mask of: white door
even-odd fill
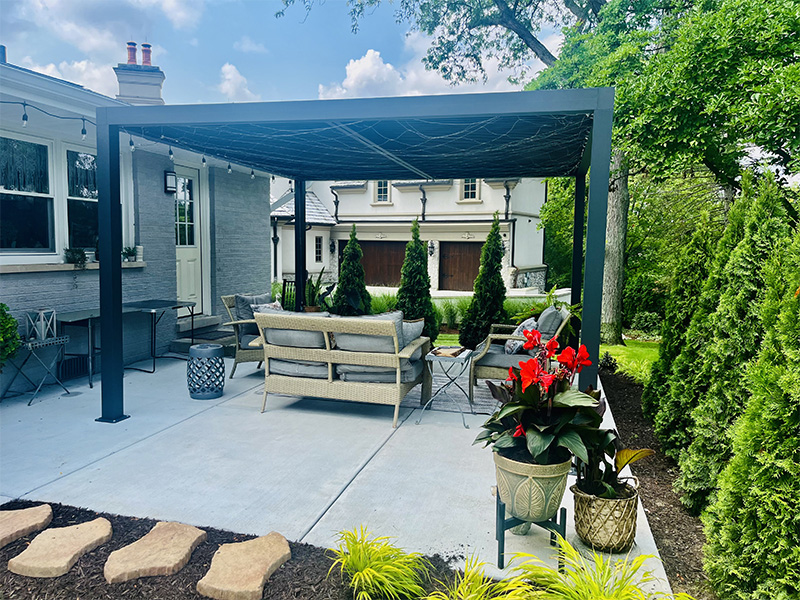
[[[176,251],[177,297],[181,301],[196,302],[194,314],[203,314],[203,293],[202,286],[203,276],[201,247],[200,206],[198,199],[198,172],[190,170],[180,170],[177,175],[177,191],[175,195],[175,229]],[[182,309],[178,316],[184,316],[189,314],[188,310]]]

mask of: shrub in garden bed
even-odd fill
[[[365,273],[361,261],[363,253],[357,239],[355,223],[353,224],[348,242],[344,250],[339,276],[338,284],[335,291],[332,303],[331,312],[343,316],[353,316],[369,314],[371,307],[371,298],[365,284]]]
[[[401,282],[397,294],[397,309],[403,310],[405,320],[425,319],[423,334],[433,340],[437,337],[441,320],[437,319],[433,306],[430,291],[430,279],[427,268],[427,254],[426,247],[420,239],[419,222],[415,219],[411,227],[412,238],[406,246],[405,256],[401,271]]]

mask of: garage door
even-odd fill
[[[363,254],[362,262],[365,272],[365,281],[367,285],[398,287],[401,280],[401,270],[405,255],[406,242],[382,242],[360,241]],[[341,243],[342,251],[345,244]]]
[[[479,242],[440,242],[439,289],[444,290],[458,290],[469,291],[473,290],[474,281],[478,274],[480,266],[480,256],[483,244]]]

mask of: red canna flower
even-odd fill
[[[540,386],[542,387],[545,393],[547,392],[556,378],[556,374],[547,373],[540,375],[539,382]]]
[[[513,370],[513,367],[509,367],[509,375],[506,381],[515,381],[519,379],[517,377]]]
[[[520,362],[522,389],[524,393],[529,385],[537,383],[544,371],[538,361],[534,359],[530,359],[526,362]]]
[[[556,338],[551,338],[547,343],[545,347],[547,351],[547,357],[552,358],[555,354],[558,349],[559,344]]]
[[[524,349],[529,350],[541,345],[541,333],[537,330],[526,330],[522,333],[527,339],[523,346]]]
[[[576,359],[577,371],[579,374],[584,366],[589,366],[593,363],[589,359],[589,354],[584,344],[579,347]]]
[[[524,429],[522,425],[518,424],[514,432],[512,437],[524,437],[526,434]]]
[[[562,364],[570,371],[574,371],[576,367],[577,363],[575,350],[571,347],[567,346],[561,353],[558,357],[558,362]]]

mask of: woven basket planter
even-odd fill
[[[493,452],[496,469],[497,486],[501,501],[505,503],[507,512],[513,516],[522,520],[532,522],[546,521],[554,516],[560,507],[566,487],[568,474],[571,467],[571,460],[556,465],[538,465],[514,461]]]
[[[574,510],[575,530],[581,540],[595,550],[614,553],[627,552],[632,547],[636,532],[638,497],[638,481],[634,477],[635,485],[625,484],[633,491],[633,496],[628,498],[606,499],[584,493],[574,485],[570,487],[574,497]]]

